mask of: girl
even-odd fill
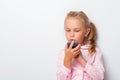
[[[70,11],[72,12],[69,12],[65,19],[64,23],[64,27],[67,40],[72,43],[68,47],[67,43],[65,49],[61,51],[61,52],[58,59],[57,80],[103,80],[104,78],[104,68],[103,66],[101,53],[97,47],[96,46],[96,37],[97,37],[95,25],[91,22],[89,20],[85,13],[81,11],[80,12],[74,11]],[[80,43],[76,46],[78,47],[72,48],[72,47],[74,43],[75,42]]]

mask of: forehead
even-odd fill
[[[65,28],[84,28],[84,24],[82,19],[72,17],[68,17],[68,19],[67,17],[64,24],[65,26]]]

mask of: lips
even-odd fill
[[[70,42],[75,41],[75,39],[70,39]]]

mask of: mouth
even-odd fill
[[[72,42],[73,41],[77,41],[75,39],[71,39],[68,41]]]

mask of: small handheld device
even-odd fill
[[[78,46],[78,42],[74,42],[73,46],[71,47],[74,48],[77,46]],[[68,48],[70,46],[71,42],[67,42]]]

